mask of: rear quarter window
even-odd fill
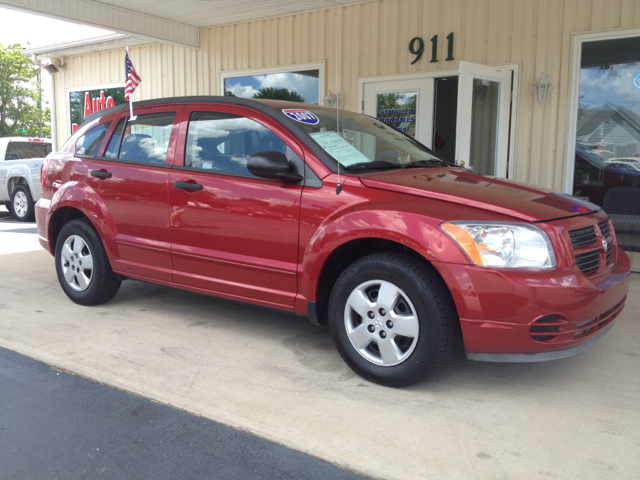
[[[93,156],[97,155],[101,144],[112,122],[109,122],[98,126],[88,131],[79,138],[76,142],[76,154],[83,155]]]

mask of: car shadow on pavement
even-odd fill
[[[306,317],[298,315],[173,288],[128,279],[123,284],[119,293],[112,301],[98,308],[108,310],[135,309],[141,298],[154,298],[154,302],[138,309],[148,313],[169,314],[188,328],[214,329],[218,328],[233,329],[248,342],[266,337],[281,340],[277,348],[285,348],[293,350],[298,361],[311,370],[331,370],[342,369],[346,372],[352,373],[340,358],[327,328],[314,326]],[[453,385],[461,386],[477,393],[489,393],[497,388],[517,389],[575,381],[576,369],[582,370],[585,364],[596,363],[603,353],[597,346],[575,357],[548,362],[530,363],[497,363],[477,362],[466,359],[462,336],[458,333],[451,354],[437,373],[416,385],[403,390],[431,392],[445,391]]]

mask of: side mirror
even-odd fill
[[[290,166],[289,162],[284,154],[280,152],[269,151],[267,152],[259,152],[251,156],[248,160],[246,165],[249,172],[256,176],[263,178],[282,180],[286,183],[296,183],[303,180],[303,176],[290,170]]]

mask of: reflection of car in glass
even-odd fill
[[[617,158],[604,161],[605,169],[610,171],[614,171],[613,169],[617,169],[616,171],[620,173],[629,173],[633,174],[640,175],[640,163],[639,159],[629,158]]]
[[[629,283],[629,258],[619,247],[608,216],[596,206],[559,194],[482,175],[448,164],[418,142],[373,118],[348,112],[337,113],[329,108],[278,101],[259,101],[227,97],[190,97],[137,102],[132,120],[125,105],[96,112],[43,167],[43,197],[36,206],[40,243],[53,254],[60,285],[70,299],[88,306],[111,300],[126,277],[164,284],[306,315],[316,324],[328,325],[339,353],[354,371],[373,381],[390,386],[409,385],[436,371],[452,349],[457,329],[461,329],[467,356],[473,360],[529,362],[567,357],[590,347],[607,333],[624,305]]]
[[[18,221],[34,221],[34,204],[40,197],[40,172],[44,157],[51,152],[52,143],[49,139],[21,137],[6,137],[0,139],[0,204],[4,204]]]
[[[620,186],[629,186],[640,187],[640,163],[634,158],[627,158],[606,160],[599,156],[597,152],[577,145],[576,149],[574,179],[574,195],[585,199],[599,206],[603,206],[606,193],[612,188]]]

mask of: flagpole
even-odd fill
[[[130,119],[131,121],[135,120],[133,113],[133,99],[132,101],[133,92],[131,92],[129,96],[130,114]],[[130,60],[129,53],[129,47],[127,46],[126,48],[127,56]],[[125,83],[126,81],[128,79],[125,79]]]

